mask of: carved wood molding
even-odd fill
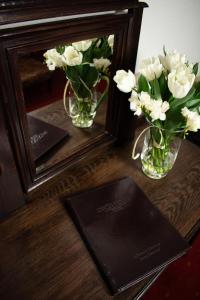
[[[57,0],[55,5],[55,1],[53,0],[10,0],[4,1],[6,0],[0,0],[0,7],[1,9],[17,7],[28,7],[33,4],[39,6],[65,6],[69,8],[69,7],[74,6],[79,6],[83,5],[87,7],[87,9],[89,9],[89,5],[102,5],[103,1],[99,0],[89,0],[85,1],[77,0],[73,1],[73,3],[69,3],[63,0]],[[123,1],[123,2],[119,0],[109,0],[105,2],[104,1],[104,6],[112,6],[119,5],[123,8],[126,8],[134,6],[139,1],[137,0],[132,0]]]
[[[10,0],[4,1],[0,0],[0,25],[3,25],[11,23],[21,22],[42,19],[49,18],[53,18],[80,14],[102,12],[106,11],[121,10],[135,8],[142,8],[148,6],[144,3],[140,2],[137,0],[128,0],[124,1],[118,0],[109,0],[105,1],[97,0],[84,0],[86,1],[78,0],[72,1],[70,2],[62,0],[57,0],[56,2],[53,0],[14,0]]]

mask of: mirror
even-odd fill
[[[133,69],[135,64],[143,3],[126,13],[112,13],[70,18],[60,20],[44,21],[40,24],[22,24],[18,27],[10,27],[1,31],[1,69],[2,73],[1,92],[7,118],[9,135],[12,141],[13,152],[15,156],[19,174],[25,192],[29,193],[53,178],[73,164],[78,166],[78,161],[90,155],[91,151],[95,153],[105,151],[105,147],[113,147],[116,141],[120,143],[130,139],[134,133],[134,122],[127,99],[127,95],[123,95],[116,87],[112,79],[117,69]],[[80,118],[78,111],[85,116]],[[75,101],[76,97],[80,101]]]
[[[108,35],[97,38],[70,43],[60,44],[53,48],[34,51],[19,56],[19,72],[24,101],[27,121],[28,125],[28,132],[31,149],[31,155],[36,167],[36,174],[48,169],[64,160],[84,146],[86,146],[105,132],[106,117],[108,100],[109,80],[112,64],[112,59],[114,39],[114,35]]]

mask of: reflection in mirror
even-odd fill
[[[25,106],[32,150],[32,156],[36,166],[36,174],[54,165],[68,157],[73,153],[89,143],[93,139],[104,132],[105,128],[108,88],[109,88],[109,76],[113,51],[114,35],[77,42],[64,45],[58,45],[54,48],[30,53],[19,57],[19,65],[20,77],[23,90]]]

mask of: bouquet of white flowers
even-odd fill
[[[193,65],[188,62],[185,55],[181,55],[176,51],[166,52],[164,48],[164,56],[154,57],[143,60],[140,67],[139,74],[135,75],[129,70],[128,72],[121,70],[117,71],[114,80],[121,91],[127,93],[131,92],[130,103],[130,109],[138,116],[143,113],[149,123],[148,127],[149,131],[145,139],[141,158],[143,171],[149,176],[153,178],[163,178],[172,167],[177,155],[177,149],[174,147],[178,145],[175,138],[178,136],[184,138],[188,131],[197,131],[200,127],[200,85],[198,73],[198,63]],[[135,155],[136,142],[133,152],[133,158],[135,159],[140,155]],[[146,127],[142,134],[148,129]]]
[[[44,55],[47,66],[52,72],[57,68],[61,68],[65,73],[67,80],[64,96],[64,106],[69,115],[72,117],[73,124],[79,127],[87,127],[91,126],[94,117],[99,106],[106,96],[108,90],[109,80],[108,76],[109,74],[109,67],[111,63],[110,59],[112,55],[113,49],[114,35],[104,37],[81,41],[59,46],[55,48],[46,51]],[[107,85],[104,92],[99,99],[94,98],[93,89],[102,79],[106,81]],[[70,109],[67,108],[66,99],[66,90],[70,88],[73,93],[73,97],[69,98],[74,101],[68,104]]]

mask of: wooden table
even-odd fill
[[[29,115],[55,126],[64,130],[69,133],[69,138],[62,143],[52,149],[41,159],[39,161],[36,165],[36,173],[39,173],[40,171],[51,167],[62,161],[73,153],[86,146],[93,140],[104,134],[105,130],[106,117],[107,101],[103,102],[98,111],[93,124],[91,128],[80,128],[73,126],[71,118],[67,114],[64,109],[63,100],[58,100],[58,101],[33,111]]]
[[[132,145],[127,145],[123,147],[114,147],[95,151],[62,174],[56,179],[45,185],[31,195],[31,201],[25,206],[14,213],[8,218],[0,223],[0,299],[4,300],[11,299],[35,299],[96,300],[124,300],[137,299],[152,281],[152,277],[145,280],[117,296],[112,297],[68,214],[59,200],[60,196],[68,194],[99,185],[108,181],[130,175],[138,185],[142,188],[149,198],[163,213],[184,237],[191,238],[196,232],[200,225],[200,149],[189,142],[184,141],[174,168],[165,179],[157,180],[152,180],[143,175],[138,162],[133,161],[130,157]]]

